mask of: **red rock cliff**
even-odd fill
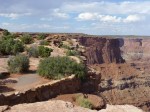
[[[87,64],[98,64],[107,63],[111,63],[115,62],[116,63],[120,63],[124,62],[124,61],[121,56],[119,45],[119,41],[118,39],[114,39],[94,37],[81,37],[79,40],[80,44],[81,44],[86,47],[84,48],[86,49],[84,55],[86,56],[87,60]]]

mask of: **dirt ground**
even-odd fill
[[[46,79],[39,76],[36,72],[38,65],[40,59],[36,58],[30,58],[30,66],[29,71],[28,73],[20,74],[10,74],[10,76],[9,76],[4,79],[0,79],[0,93],[7,93],[17,91],[23,91],[34,87],[38,85],[46,83],[52,81],[47,79]],[[0,72],[7,72],[7,62],[8,58],[0,58]]]

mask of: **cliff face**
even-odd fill
[[[119,40],[117,39],[111,39],[101,38],[97,38],[81,37],[83,38],[79,38],[81,39],[79,40],[82,45],[85,46],[85,50],[86,48],[84,55],[86,56],[87,60],[87,64],[98,64],[107,63],[111,63],[115,62],[116,63],[120,63],[124,61],[121,56],[121,54],[119,46]]]
[[[103,96],[107,103],[112,104],[128,104],[132,105],[137,106],[148,112],[150,111],[150,74],[150,49],[149,51],[150,45],[150,39],[148,38],[103,38],[90,37],[86,38],[82,38],[81,37],[80,42],[84,47],[85,45],[85,50],[86,50],[84,54],[86,56],[87,60],[88,67],[95,71],[99,73],[101,78],[100,82],[98,86],[98,89],[100,96]]]
[[[150,39],[148,38],[143,38],[139,39],[141,38],[135,39],[137,38],[133,39],[135,38],[129,39],[131,38],[126,38],[124,39],[119,39],[120,43],[120,49],[122,52],[122,56],[127,62],[131,61],[129,62],[134,61],[150,61],[150,49],[149,51],[150,43]]]

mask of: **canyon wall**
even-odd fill
[[[126,61],[126,62],[137,61],[150,61],[150,49],[149,51],[150,43],[150,38],[125,38],[123,39],[119,39],[120,43],[120,48],[122,56]]]
[[[125,61],[122,59],[120,49],[119,47],[120,43],[119,45],[119,40],[117,39],[111,39],[95,37],[81,37],[80,39],[79,37],[79,41],[84,47],[85,45],[85,51],[84,55],[86,56],[87,60],[87,64],[95,64],[110,63],[114,62],[117,63],[121,63]]]
[[[129,37],[131,38],[118,38],[112,37],[114,38],[98,37],[84,37],[79,40],[82,45],[85,46],[85,52],[82,54],[85,55],[87,59],[87,63],[88,67],[99,73],[101,78],[100,82],[98,86],[98,94],[105,99],[107,103],[116,105],[119,104],[123,105],[128,104],[136,106],[141,108],[147,112],[149,112],[150,110],[150,74],[150,49],[149,51],[150,45],[150,38],[146,38],[142,37],[138,38],[134,37],[135,38]]]

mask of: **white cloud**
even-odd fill
[[[120,3],[116,2],[111,2],[102,1],[98,2],[83,2],[85,3],[78,2],[74,2],[63,4],[60,8],[60,10],[68,13],[73,12],[79,13],[84,12],[90,12],[94,13],[109,14],[107,15],[112,14],[150,14],[150,1],[141,1],[143,2],[138,1],[130,2],[131,1],[119,2]]]
[[[56,17],[64,19],[68,19],[69,17],[70,16],[66,13],[60,11],[60,9],[54,9],[54,11],[52,15]]]
[[[124,23],[136,22],[140,21],[144,19],[145,18],[137,15],[130,15],[122,21],[126,22]]]
[[[6,17],[7,18],[16,19],[22,16],[28,16],[32,14],[30,13],[25,13],[21,14],[15,13],[0,13],[0,17]]]
[[[144,17],[139,15],[128,15],[126,18],[114,16],[108,15],[102,15],[97,13],[93,13],[85,12],[83,13],[81,13],[75,18],[79,21],[95,21],[93,20],[104,22],[119,23],[121,22],[128,23],[141,21],[145,18]]]
[[[80,21],[81,21],[84,20],[82,21],[87,20],[95,20],[98,16],[98,14],[96,13],[92,13],[86,12],[84,13],[80,13],[76,19]]]
[[[100,15],[100,21],[107,22],[113,22],[113,23],[117,22],[121,22],[122,18],[120,17],[113,16],[107,15],[106,16],[102,15],[101,17]]]

